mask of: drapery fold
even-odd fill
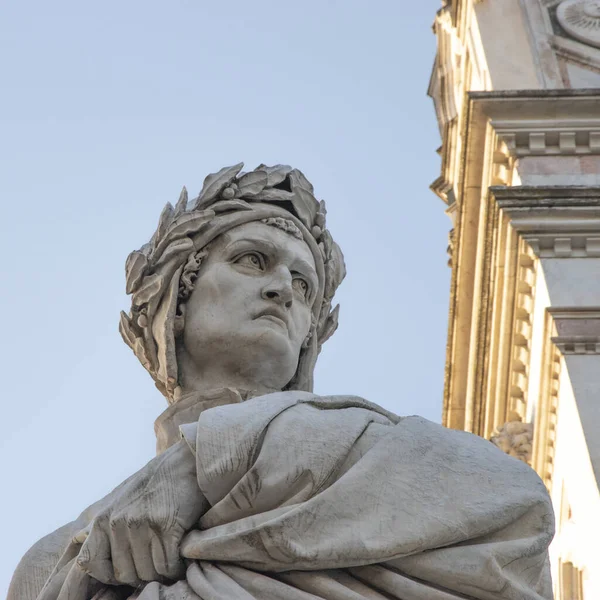
[[[306,392],[282,392],[205,410],[196,422],[181,426],[181,432],[195,458],[198,484],[211,505],[196,527],[184,537],[180,549],[188,564],[185,580],[170,585],[153,582],[138,590],[102,588],[93,600],[315,600],[397,599],[402,600],[539,600],[552,598],[547,549],[553,534],[553,513],[545,487],[533,470],[477,436],[444,428],[419,417],[398,417],[370,402],[351,396],[320,397]],[[68,595],[58,579],[71,576],[63,568],[50,577],[43,600],[88,600],[92,597]],[[64,561],[76,551],[76,543],[72,541]]]

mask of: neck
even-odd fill
[[[249,376],[240,369],[233,369],[222,363],[207,365],[203,368],[198,367],[184,349],[180,348],[177,357],[180,383],[182,395],[192,393],[205,394],[217,389],[228,388],[250,392],[254,395],[260,395],[282,390],[270,386],[258,381],[256,377]]]

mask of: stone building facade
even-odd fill
[[[518,459],[528,462],[541,476],[552,495],[558,530],[551,551],[556,600],[600,599],[600,553],[596,548],[600,535],[600,177],[600,0],[446,0],[433,21],[438,47],[429,90],[435,106],[441,137],[441,173],[431,188],[443,200],[452,223],[449,246],[452,275],[443,416],[445,426],[470,431],[487,438]]]

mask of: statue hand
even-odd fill
[[[195,458],[183,440],[151,461],[124,484],[117,495],[109,504],[76,539],[83,543],[76,563],[94,579],[107,584],[136,586],[143,582],[183,579],[185,572],[185,566],[179,552],[180,542],[185,533],[193,528],[202,514],[208,507],[208,503],[199,489],[196,478]]]

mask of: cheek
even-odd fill
[[[192,318],[202,318],[202,316],[211,315],[218,320],[225,320],[229,322],[236,321],[245,316],[247,306],[256,294],[251,278],[245,277],[232,269],[226,264],[220,263],[211,266],[198,277],[188,307],[195,313]]]
[[[311,324],[312,310],[306,306],[299,306],[296,313],[294,320],[296,326],[295,337],[297,342],[301,344],[309,333]]]

